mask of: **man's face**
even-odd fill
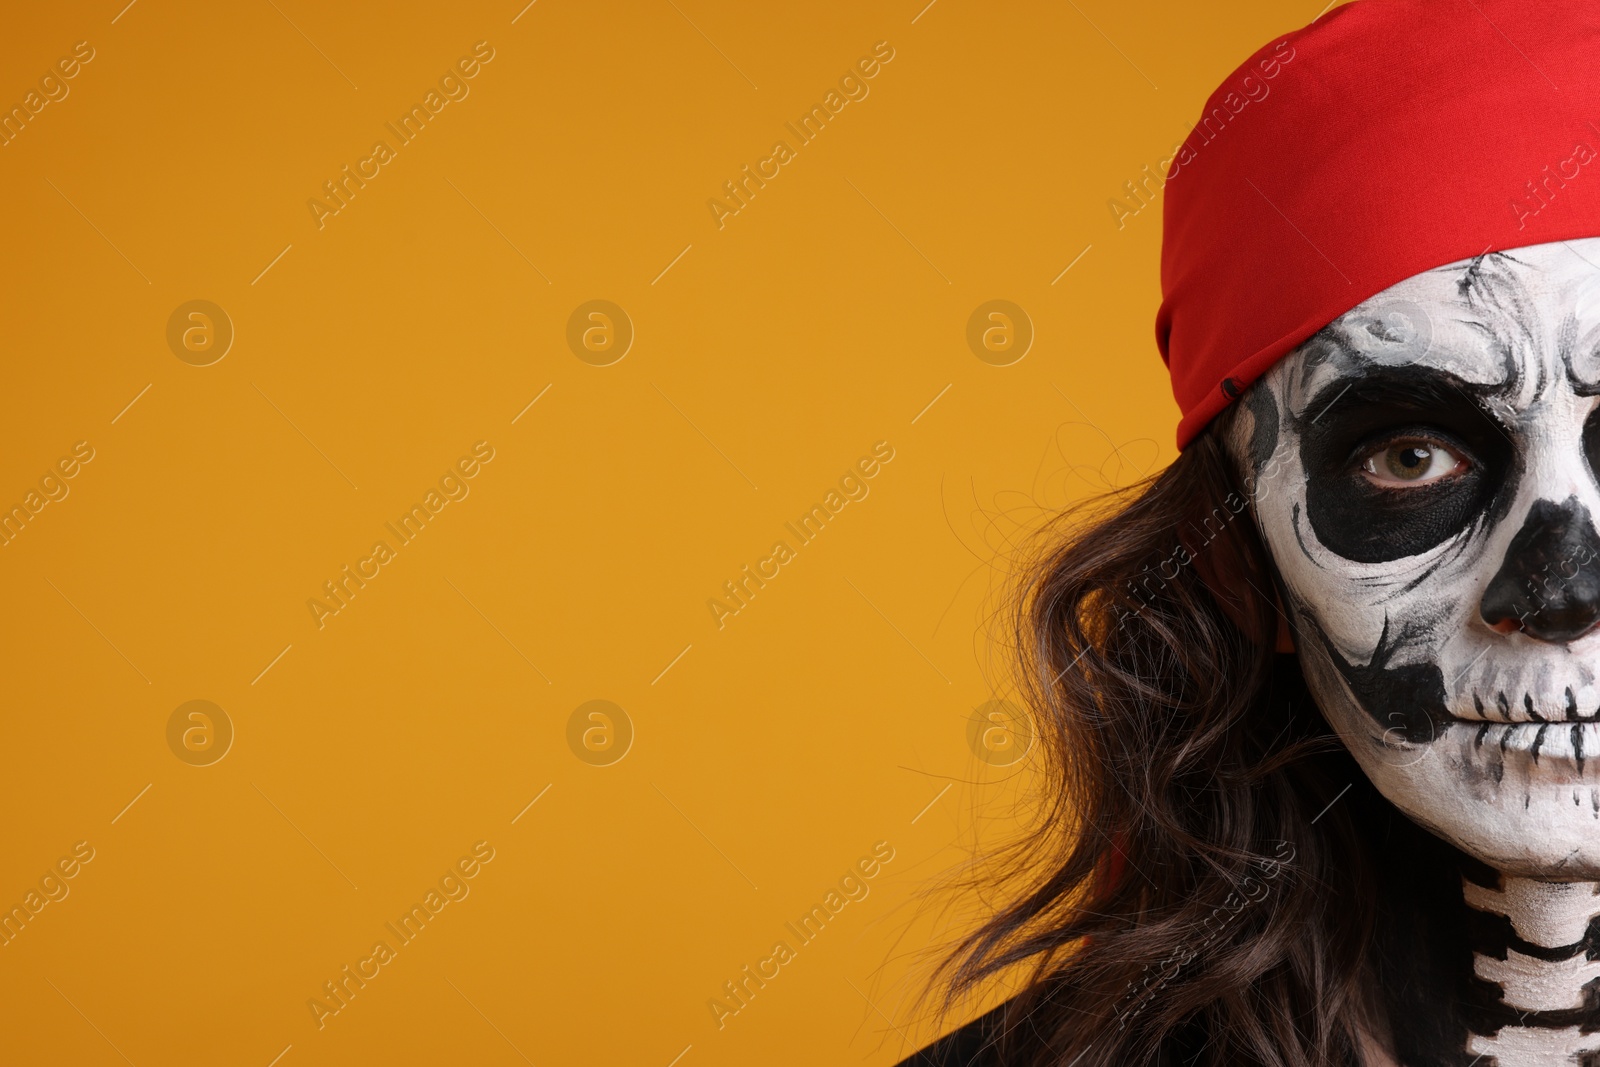
[[[1600,238],[1535,246],[1450,265],[1405,280],[1341,316],[1249,389],[1227,444],[1245,477],[1257,522],[1282,579],[1297,650],[1317,703],[1378,789],[1410,817],[1498,870],[1534,876],[1600,880],[1600,483],[1600,243]]]

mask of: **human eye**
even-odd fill
[[[1463,449],[1437,437],[1422,435],[1412,435],[1388,440],[1361,453],[1359,467],[1370,482],[1386,487],[1404,487],[1430,484],[1465,473],[1472,466]]]

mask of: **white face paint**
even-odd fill
[[[1408,816],[1499,871],[1538,878],[1600,880],[1600,534],[1594,527],[1600,515],[1600,414],[1600,238],[1524,248],[1439,268],[1401,282],[1344,315],[1276,366],[1246,393],[1228,443],[1245,474],[1259,528],[1283,581],[1301,663],[1317,703],[1377,788]]]

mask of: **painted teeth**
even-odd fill
[[[1484,721],[1475,724],[1473,745],[1477,750],[1506,752],[1527,752],[1534,762],[1540,764],[1561,761],[1574,762],[1581,772],[1586,760],[1600,752],[1600,721],[1503,723]]]
[[[1536,704],[1530,693],[1523,693],[1519,697],[1500,692],[1487,699],[1477,692],[1471,694],[1472,710],[1461,708],[1455,714],[1464,721],[1498,723],[1585,723],[1600,720],[1600,706],[1580,706],[1572,690],[1569,686],[1565,691],[1560,705]]]

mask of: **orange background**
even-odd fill
[[[83,440],[95,454],[0,552],[7,710],[0,907],[17,906],[83,840],[95,854],[0,952],[1,1060],[93,1064],[607,1064],[890,1063],[946,1027],[911,1010],[929,941],[969,920],[920,896],[940,873],[1015,827],[1028,765],[991,766],[967,742],[972,710],[1011,691],[986,628],[1013,544],[1048,508],[1170,462],[1176,414],[1152,340],[1160,222],[1156,204],[1116,225],[1107,201],[1171,152],[1210,89],[1257,45],[1319,13],[1280,5],[841,3],[785,9],[708,0],[342,6],[266,0],[225,5],[118,0],[11,11],[0,44],[0,103],[17,104],[81,40],[95,55],[0,153],[8,220],[3,294],[8,351],[0,384],[0,505],[18,504]],[[880,841],[895,858],[720,1029],[708,1005]],[[894,452],[853,500],[720,629],[708,605],[881,440]],[[307,602],[358,560],[480,440],[495,458],[321,628]],[[481,40],[494,57],[320,229],[307,203],[377,140]],[[480,840],[495,857],[334,1016],[307,1007]],[[968,317],[993,298],[1022,307],[1036,335],[1021,361],[996,367],[968,349]],[[595,298],[623,308],[635,337],[621,361],[594,367],[568,349],[568,316]],[[221,361],[195,367],[168,347],[168,317],[196,298],[221,307],[236,335]],[[569,748],[568,718],[591,699],[620,706],[635,734],[623,759],[596,767]],[[189,765],[167,741],[173,710],[194,699],[220,706],[236,736],[219,762]],[[894,55],[810,145],[786,131],[882,40]],[[721,228],[706,203],[781,138],[796,155]]]

